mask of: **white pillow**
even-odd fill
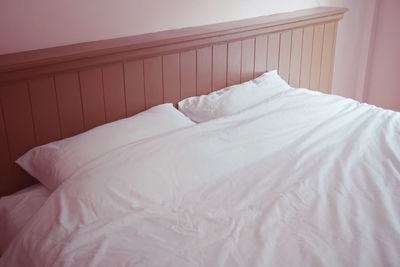
[[[33,215],[40,209],[51,193],[47,188],[40,184],[37,184],[17,192],[11,195],[2,197],[0,199],[0,254],[3,254],[13,239]]]
[[[53,191],[83,165],[109,151],[125,145],[129,143],[180,128],[194,125],[194,123],[170,104],[162,104],[149,109],[129,118],[123,119],[97,127],[81,134],[65,139],[34,148],[29,151],[19,158],[16,163],[37,179],[49,189]]]
[[[236,113],[261,102],[266,99],[278,93],[291,88],[278,74],[276,70],[273,70],[265,73],[253,80],[240,84],[231,86],[211,93],[207,95],[198,96],[186,98],[178,103],[179,110],[195,122],[202,122],[228,115]]]

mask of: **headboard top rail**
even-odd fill
[[[202,26],[192,27],[126,37],[81,43],[9,54],[0,55],[0,83],[25,78],[57,72],[73,70],[88,66],[117,62],[122,58],[127,59],[133,59],[137,56],[143,56],[148,49],[149,54],[154,55],[154,48],[163,47],[160,53],[171,51],[176,48],[180,49],[179,44],[192,42],[195,47],[202,40],[209,43],[209,39],[224,41],[223,36],[237,34],[239,39],[244,36],[239,33],[256,34],[258,29],[269,28],[271,32],[276,31],[281,31],[287,28],[302,27],[309,24],[314,24],[319,21],[326,22],[330,20],[340,20],[348,9],[335,7],[318,7],[308,9],[253,18]],[[170,44],[169,51],[165,49]]]

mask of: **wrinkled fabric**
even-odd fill
[[[86,164],[65,181],[50,197],[14,240],[0,260],[1,266],[333,266],[399,266],[400,260],[400,114],[337,96],[327,95],[302,89],[284,91],[240,113],[188,127],[168,134],[133,143],[112,151]]]
[[[47,188],[40,184],[35,184],[17,192],[11,195],[5,196],[0,198],[0,255],[4,252],[12,240],[29,220],[40,208],[51,194],[51,193]]]

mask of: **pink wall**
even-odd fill
[[[81,42],[99,40],[185,27],[208,24],[288,11],[306,8],[315,7],[319,1],[311,0],[296,1],[288,0],[196,0],[165,0],[98,0],[94,1],[84,0],[39,0],[35,1],[27,0],[0,0],[0,34],[1,38],[0,47],[0,54],[69,44]]]
[[[368,83],[366,87],[365,100],[369,103],[382,107],[395,110],[400,112],[400,24],[400,0],[381,0],[377,8],[377,13],[375,26],[374,39],[371,49],[371,53],[368,72]]]
[[[363,99],[365,84],[365,80],[367,69],[367,64],[370,48],[374,18],[377,0],[344,0],[342,4],[350,10],[344,17],[339,26],[336,46],[336,50],[334,74],[333,86],[332,93],[356,99],[360,101]],[[333,3],[339,1],[329,1]]]
[[[90,1],[86,0],[39,0],[35,1],[27,0],[0,0],[0,54],[57,46],[81,42],[113,38],[185,27],[201,25],[246,18],[320,6],[337,6],[350,8],[350,12],[346,14],[339,27],[335,63],[333,87],[333,93],[361,100],[364,93],[367,61],[369,53],[370,43],[373,21],[377,0],[304,0],[300,1],[286,0],[190,0],[117,0],[113,1],[105,0]]]

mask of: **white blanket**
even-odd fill
[[[110,152],[84,166],[58,188],[14,240],[0,260],[1,266],[276,266],[400,266],[400,114],[343,98],[300,89],[281,93],[262,103],[237,114],[182,129],[169,134],[131,144]]]

